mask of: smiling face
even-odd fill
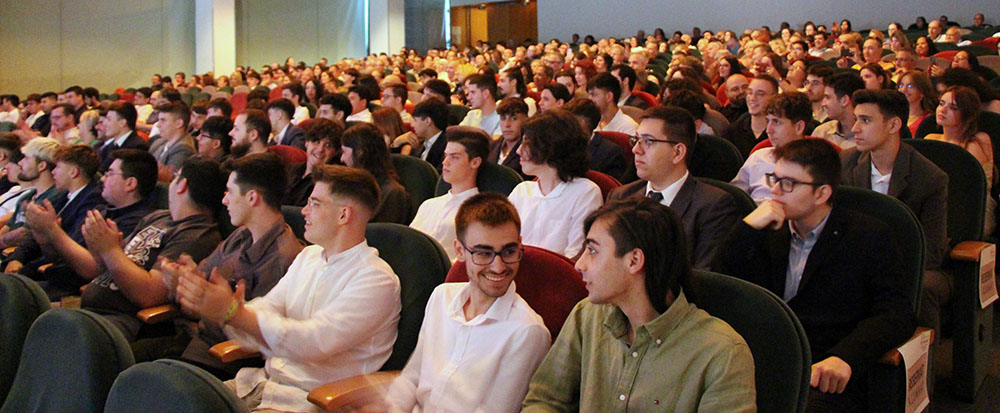
[[[499,256],[494,256],[492,262],[487,265],[480,265],[473,262],[473,253],[468,250],[483,252],[497,252],[510,251],[521,248],[519,231],[513,222],[508,222],[496,227],[490,227],[478,222],[474,222],[466,228],[462,241],[456,239],[454,247],[458,253],[458,260],[465,262],[469,282],[475,293],[487,297],[496,298],[505,294],[517,274],[519,267],[519,262],[507,263]]]
[[[777,92],[770,83],[764,80],[755,79],[749,83],[746,100],[749,113],[754,116],[762,115],[767,105]]]

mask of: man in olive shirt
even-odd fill
[[[576,266],[582,273],[590,296],[577,305],[567,319],[556,341],[532,379],[522,411],[666,411],[670,412],[719,411],[752,412],[756,410],[753,358],[746,343],[728,324],[705,313],[686,300],[685,291],[691,291],[691,272],[682,225],[677,215],[653,199],[638,197],[608,204],[591,214],[584,223],[587,234],[583,253]]]

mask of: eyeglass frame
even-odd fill
[[[683,142],[645,137],[637,135],[629,135],[629,141],[630,147],[633,147],[641,141],[644,149],[648,149],[653,142],[667,143],[676,145],[683,144]]]
[[[784,193],[790,193],[794,191],[797,185],[808,185],[814,188],[817,188],[827,184],[812,182],[807,182],[799,181],[793,178],[787,177],[779,177],[772,172],[770,173],[765,173],[765,182],[769,188],[774,188],[775,184],[778,184],[779,189]],[[786,182],[792,187],[788,189],[784,188]]]
[[[465,244],[460,242],[459,244],[473,256],[471,260],[474,265],[487,266],[492,265],[497,257],[500,256],[502,262],[506,264],[515,264],[521,261],[524,255],[524,247],[522,246],[506,248],[499,251],[491,250],[475,250],[468,248]],[[516,261],[508,261],[501,255],[507,252],[514,252],[518,252],[518,256]],[[476,254],[490,254],[489,261],[484,263],[476,262]]]

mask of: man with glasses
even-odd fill
[[[758,204],[772,197],[770,187],[765,180],[765,175],[773,171],[776,160],[774,151],[792,141],[803,139],[807,122],[813,117],[809,99],[805,94],[798,92],[789,92],[776,96],[761,113],[766,113],[765,118],[767,123],[766,132],[769,136],[772,147],[760,149],[751,153],[731,183],[748,193]]]
[[[783,298],[801,321],[810,344],[812,364],[807,411],[864,411],[867,392],[867,371],[885,352],[904,342],[912,333],[916,324],[905,285],[902,259],[891,230],[883,222],[830,202],[841,180],[840,160],[833,146],[821,140],[807,139],[791,142],[777,150],[774,170],[765,177],[774,198],[765,201],[734,227],[721,253],[720,267],[723,272],[757,284]]]
[[[703,269],[710,268],[726,235],[738,218],[735,201],[727,192],[715,187],[698,181],[688,172],[688,161],[696,140],[694,117],[683,109],[673,106],[659,106],[647,110],[631,140],[636,171],[640,180],[617,188],[608,197],[609,201],[635,196],[651,198],[672,209],[680,217],[690,245],[690,256],[693,267]]]
[[[895,71],[892,77],[892,81],[898,83],[900,78],[904,73],[915,70],[917,67],[917,63],[918,57],[912,49],[899,49],[895,54]]]
[[[514,281],[524,251],[520,241],[520,220],[516,209],[502,194],[482,193],[471,197],[460,206],[455,217],[457,238],[450,247],[465,266],[469,283],[445,283],[437,287],[429,298],[417,345],[401,375],[390,387],[387,399],[395,411],[479,411],[485,408],[491,411],[516,411],[525,395],[529,380],[549,348],[550,335],[542,320],[515,291]]]

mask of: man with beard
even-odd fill
[[[730,123],[735,122],[741,116],[747,112],[746,99],[746,92],[749,85],[749,82],[745,76],[741,74],[732,74],[726,81],[724,85],[729,103],[719,110],[727,119]]]
[[[247,109],[236,117],[233,127],[229,134],[232,138],[231,155],[234,159],[249,154],[262,153],[267,151],[267,145],[266,141],[271,131],[271,125],[267,115],[263,111],[255,109]]]

